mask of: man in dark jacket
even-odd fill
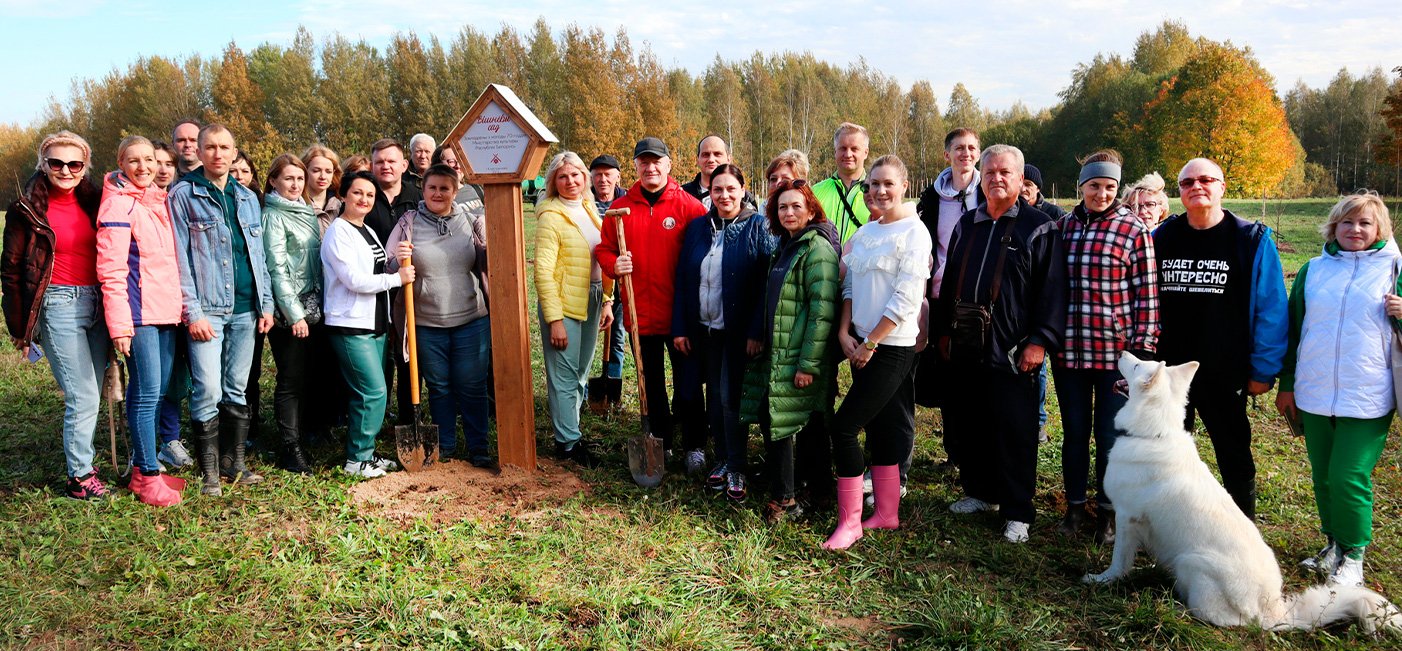
[[[962,216],[952,235],[940,297],[931,319],[942,355],[951,362],[951,374],[962,381],[950,385],[952,394],[944,409],[945,427],[965,443],[960,476],[966,496],[951,505],[950,510],[958,514],[1001,509],[1005,521],[1004,538],[1013,543],[1025,542],[1033,519],[1038,430],[1037,373],[1048,351],[1059,348],[1065,331],[1066,276],[1061,237],[1055,222],[1020,198],[1024,164],[1022,151],[1007,145],[995,145],[982,152],[980,185],[987,202]]]
[[[710,175],[721,165],[731,163],[731,152],[728,143],[718,135],[711,134],[703,138],[697,145],[696,163],[699,171],[693,180],[681,185],[682,189],[697,199],[708,209],[712,206],[709,195]],[[751,210],[757,210],[758,201],[747,188],[742,204]]]
[[[602,218],[612,203],[622,192],[620,188],[621,167],[619,161],[611,155],[603,154],[593,159],[590,164],[591,185],[598,215]],[[622,301],[614,301],[613,306],[614,319],[607,339],[609,347],[609,357],[605,370],[609,378],[621,378],[626,345],[622,313]]]

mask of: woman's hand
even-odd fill
[[[845,329],[839,331],[838,335],[839,341],[844,357],[850,360],[854,359],[858,348],[860,347],[860,343]]]
[[[415,277],[415,270],[413,264],[409,264],[400,267],[398,274],[401,280],[401,285],[406,285],[414,281]]]
[[[674,337],[673,342],[673,347],[678,351],[684,355],[690,355],[691,350],[689,338],[685,337]]]
[[[797,371],[794,377],[794,386],[801,389],[809,387],[813,382],[813,376],[807,372]]]
[[[1278,412],[1286,418],[1292,421],[1296,421],[1299,417],[1293,391],[1281,391],[1277,393],[1275,402]]]
[[[558,350],[564,350],[568,345],[568,335],[562,320],[557,320],[550,323],[550,342],[553,347]]]
[[[1385,295],[1385,305],[1386,313],[1389,317],[1396,318],[1402,318],[1402,296],[1391,294]]]
[[[854,353],[848,357],[853,369],[859,369],[864,368],[874,355],[874,350],[870,349],[862,345],[857,345]]]
[[[607,332],[612,327],[614,320],[613,310],[612,309],[613,301],[604,301],[601,306],[599,329],[602,332]]]
[[[633,269],[632,257],[632,253],[628,252],[619,256],[616,261],[615,268],[615,276],[624,276],[632,273]]]
[[[764,352],[764,343],[755,339],[747,339],[746,348],[747,355],[751,358],[755,358]]]
[[[124,337],[116,337],[112,338],[113,347],[121,356],[129,356],[132,337],[126,336]]]
[[[294,337],[299,338],[306,338],[309,334],[309,327],[304,318],[291,326],[291,331]]]
[[[402,261],[411,258],[413,247],[412,243],[407,241],[401,241],[396,245],[395,254],[396,258]]]

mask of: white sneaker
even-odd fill
[[[1029,538],[1029,523],[1014,521],[1007,521],[1003,535],[1006,541],[1012,543],[1019,544],[1027,542]]]
[[[367,462],[376,468],[386,472],[390,472],[399,470],[399,465],[395,461],[378,457],[373,455],[372,459]]]
[[[873,482],[870,469],[868,469],[863,476],[863,491],[864,495],[871,496],[874,490],[873,486]]]
[[[705,453],[703,449],[694,449],[686,452],[685,463],[687,475],[695,474],[703,470],[705,465]]]
[[[1331,541],[1315,556],[1301,560],[1300,566],[1309,571],[1324,574],[1332,574],[1338,567],[1342,558],[1339,547]]]
[[[1362,586],[1364,581],[1363,570],[1363,560],[1344,557],[1339,565],[1327,579],[1326,584],[1331,587],[1341,587]]]
[[[366,479],[376,478],[386,475],[387,471],[374,465],[375,458],[371,460],[362,462],[358,461],[347,461],[341,470],[349,475]]]
[[[195,463],[188,451],[180,440],[176,439],[164,444],[157,455],[158,461],[166,465],[176,468],[184,468],[192,465]]]
[[[978,512],[998,511],[998,505],[988,503],[979,499],[971,497],[965,497],[949,505],[949,511],[958,514],[970,514]]]
[[[865,498],[865,502],[866,506],[875,506],[875,499],[874,494],[868,493]],[[908,490],[907,486],[903,484],[900,490],[900,496],[902,499],[906,498],[908,494]]]

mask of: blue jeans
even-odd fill
[[[456,432],[458,415],[462,417],[467,448],[473,453],[486,452],[488,448],[487,437],[489,406],[487,398],[487,385],[491,356],[491,336],[488,318],[484,317],[463,325],[450,328],[418,327],[416,331],[420,371],[428,388],[429,406],[433,420],[439,429],[440,451],[445,454],[455,451],[457,444]]]
[[[1062,460],[1065,495],[1069,504],[1086,503],[1090,458],[1089,447],[1092,430],[1095,438],[1095,468],[1097,503],[1103,507],[1110,507],[1111,500],[1104,490],[1104,479],[1109,452],[1122,432],[1116,429],[1114,423],[1115,414],[1126,404],[1126,398],[1114,391],[1114,385],[1121,376],[1117,370],[1100,370],[1056,368],[1054,374],[1063,424]]]
[[[175,326],[138,326],[132,339],[128,361],[129,375],[126,398],[127,416],[131,439],[134,462],[143,472],[153,473],[159,469],[157,458],[157,427],[160,414],[160,405],[169,381],[174,356]]]
[[[181,403],[188,398],[190,391],[190,365],[188,353],[188,335],[186,327],[182,325],[175,330],[173,361],[167,387],[160,404],[159,427],[160,442],[164,444],[180,439]]]
[[[387,387],[385,382],[384,369],[386,335],[350,335],[334,332],[329,335],[331,345],[349,389],[348,419],[346,440],[348,461],[369,461],[374,457],[375,440],[383,425],[387,399]]]
[[[98,286],[78,286],[50,285],[43,296],[36,331],[38,341],[47,357],[56,382],[64,394],[63,443],[68,475],[73,478],[93,473],[94,439],[100,400],[100,390],[107,363],[109,341]]]
[[[551,325],[546,323],[538,305],[538,316],[540,320],[544,362],[547,378],[547,395],[555,441],[570,448],[583,437],[580,427],[580,412],[587,395],[588,376],[597,345],[602,297],[601,283],[595,282],[591,284],[586,320],[580,321],[565,316],[561,321],[564,326],[568,340],[565,350],[558,350],[550,342]]]
[[[1046,406],[1049,360],[1045,358],[1039,370],[1038,380],[1039,400],[1039,428],[1044,428],[1048,420],[1048,415]]]
[[[623,301],[616,299],[612,308],[614,320],[609,332],[608,339],[610,346],[610,357],[608,362],[605,366],[606,377],[618,379],[622,377],[622,370],[627,348],[626,333],[623,323]]]
[[[190,401],[190,417],[197,422],[206,422],[218,416],[218,404],[247,405],[245,392],[253,357],[258,315],[254,311],[241,314],[217,315],[206,313],[205,317],[215,332],[211,341],[199,342],[190,337],[188,350],[191,368],[192,390]]]

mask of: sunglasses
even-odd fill
[[[85,162],[80,160],[76,161],[65,161],[55,158],[47,158],[45,162],[51,172],[60,172],[65,166],[71,174],[78,174],[85,168]]]
[[[1178,180],[1178,186],[1183,189],[1187,189],[1193,187],[1196,183],[1206,187],[1215,182],[1221,182],[1221,179],[1207,176],[1193,177]]]

